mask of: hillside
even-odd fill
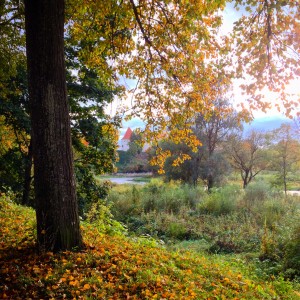
[[[244,124],[244,131],[246,132],[252,129],[254,129],[260,131],[271,131],[278,128],[284,123],[288,123],[292,125],[293,121],[283,116],[265,116],[267,117],[262,117],[254,119],[250,124]]]
[[[7,197],[1,196],[0,204],[0,299],[300,299],[300,293],[293,288],[291,284],[275,278],[272,282],[265,282],[251,275],[243,265],[228,264],[213,256],[206,257],[186,252],[168,252],[151,240],[132,238],[121,236],[111,236],[103,234],[90,224],[83,224],[82,229],[86,247],[84,251],[78,252],[46,253],[38,255],[35,250],[34,240],[35,236],[34,210],[13,204]]]
[[[249,130],[254,129],[260,131],[270,131],[278,128],[284,123],[288,123],[292,124],[293,122],[292,120],[283,116],[277,115],[273,115],[275,116],[269,115],[271,116],[259,117],[254,119],[251,123],[247,123],[243,124],[245,133],[247,133]],[[137,118],[132,118],[131,120],[127,121],[123,121],[123,128],[121,128],[120,133],[120,137],[121,139],[124,135],[128,127],[132,129],[140,128],[144,129],[145,125],[141,119]]]

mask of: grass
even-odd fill
[[[151,177],[149,176],[145,176],[143,177],[134,177],[132,181],[135,182],[143,182],[147,183],[151,181]]]
[[[168,251],[152,240],[133,238],[122,236],[110,236],[102,234],[95,227],[88,223],[82,224],[82,231],[86,247],[84,251],[78,252],[63,252],[55,254],[50,252],[38,255],[35,250],[35,215],[33,210],[14,204],[7,197],[1,196],[0,204],[0,299],[7,299],[300,299],[300,293],[296,286],[277,277],[270,281],[266,281],[254,276],[243,263],[223,261],[220,257],[199,255],[195,252],[177,251]]]
[[[108,180],[113,177],[114,178],[125,178],[129,177],[132,178],[132,183],[136,182],[149,183],[154,177],[151,175],[146,174],[141,176],[137,174],[131,175],[133,174],[120,173],[113,175],[106,175],[96,176],[96,180]],[[291,191],[300,191],[300,172],[289,173],[288,190]],[[255,178],[256,181],[262,181],[270,183],[274,183],[276,180],[276,171],[270,171],[266,170],[258,174]],[[242,188],[242,181],[239,173],[233,172],[227,179],[227,184],[233,184],[238,185]]]
[[[277,276],[298,280],[300,276],[298,265],[300,266],[300,257],[296,255],[300,245],[299,229],[300,205],[300,197],[294,196],[285,197],[282,192],[274,189],[263,181],[250,184],[245,191],[236,185],[226,186],[214,190],[210,193],[205,192],[203,187],[193,187],[172,182],[167,184],[155,179],[148,184],[141,186],[119,185],[114,187],[107,199],[111,204],[111,211],[116,219],[126,225],[130,233],[141,235],[146,235],[163,240],[166,246],[176,250],[187,249],[202,253],[236,255],[242,254],[247,262],[255,265],[256,273],[266,278]]]
[[[293,191],[293,190],[298,191],[300,190],[300,171],[295,171],[297,172],[289,172],[288,177],[288,190]],[[262,181],[275,184],[276,180],[277,173],[278,172],[274,171],[265,170],[261,172],[256,176],[254,181]],[[238,172],[234,172],[229,176],[228,181],[228,183],[233,184],[238,184],[242,186],[241,176]],[[278,186],[278,188],[283,190],[283,186]]]

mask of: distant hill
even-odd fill
[[[283,116],[278,115],[276,116],[269,116],[256,118],[250,123],[245,123],[244,126],[244,132],[246,133],[250,130],[252,129],[264,131],[270,131],[280,127],[282,123],[288,123],[292,124],[293,120],[290,119]],[[128,121],[123,121],[123,127],[120,131],[120,138],[122,138],[126,131],[129,126],[132,130],[133,130],[137,128],[144,128],[145,125],[143,121],[138,118],[134,118]]]
[[[244,124],[244,131],[246,132],[252,129],[264,131],[270,131],[278,128],[284,123],[288,123],[292,124],[294,122],[290,119],[286,118],[283,116],[266,116],[268,117],[263,117],[254,119],[251,123],[248,123]]]

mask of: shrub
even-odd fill
[[[168,226],[166,232],[167,237],[180,240],[185,240],[189,238],[189,234],[187,229],[185,228],[185,224],[181,224],[177,222],[179,221],[175,221],[168,224]]]
[[[108,197],[108,202],[112,203],[111,209],[112,213],[116,219],[122,222],[127,223],[128,219],[132,217],[138,216],[142,213],[143,209],[141,205],[142,192],[135,186],[127,186],[127,189],[116,189],[112,190]]]
[[[264,232],[262,237],[261,246],[261,252],[259,258],[262,262],[263,261],[267,260],[277,262],[279,261],[281,257],[281,253],[277,243],[274,230],[269,230],[267,226],[266,221],[264,227]]]
[[[285,276],[290,278],[292,279],[296,278],[300,279],[300,226],[298,225],[295,229],[292,236],[291,240],[286,244],[284,258],[284,268]]]
[[[93,173],[87,168],[83,166],[77,165],[75,168],[77,187],[76,191],[77,193],[77,198],[79,210],[79,213],[82,218],[85,218],[85,214],[90,210],[92,205],[100,200],[106,199],[111,188],[111,184],[109,181],[97,182],[95,178]]]
[[[143,197],[142,204],[143,208],[146,213],[152,211],[171,213],[178,214],[182,210],[190,210],[195,208],[205,193],[202,188],[193,188],[187,185],[180,185],[173,182],[168,183],[164,184],[163,182],[155,180],[151,180],[151,182],[144,187],[143,192]]]
[[[213,189],[211,193],[206,193],[202,186],[194,188],[188,185],[180,185],[175,182],[165,183],[156,179],[144,186],[116,186],[109,195],[109,201],[113,201],[112,212],[116,219],[126,224],[128,230],[133,231],[139,235],[147,234],[153,237],[157,237],[166,241],[201,240],[206,242],[206,249],[210,248],[212,253],[228,253],[253,252],[260,253],[260,264],[267,275],[282,271],[283,259],[285,263],[285,272],[290,278],[298,276],[292,266],[299,243],[293,244],[292,233],[299,219],[300,203],[297,197],[284,197],[283,193],[279,193],[264,183],[250,185],[245,192],[236,186],[227,186],[223,188]],[[247,208],[245,199],[247,199]]]
[[[244,200],[246,203],[247,207],[251,206],[255,203],[253,202],[261,201],[261,202],[271,198],[271,199],[277,196],[278,192],[276,190],[272,189],[271,185],[264,181],[257,181],[251,183],[246,187],[245,191]]]
[[[181,187],[183,191],[184,195],[184,199],[185,205],[187,205],[191,210],[195,210],[200,202],[207,196],[207,194],[203,187],[204,186],[191,187],[190,185],[186,184]]]
[[[194,224],[186,220],[183,215],[178,215],[170,214],[163,212],[157,212],[153,211],[151,212],[142,214],[140,219],[142,223],[142,226],[138,228],[136,232],[139,234],[149,234],[150,236],[157,237],[166,241],[173,240],[187,240],[199,238],[193,229]]]
[[[219,215],[228,214],[234,212],[237,208],[237,204],[240,197],[240,190],[235,186],[228,186],[223,188],[213,189],[210,195],[205,198],[198,206],[200,213],[212,214],[217,216]]]
[[[98,231],[100,233],[115,235],[122,235],[127,232],[126,231],[125,227],[120,223],[114,219],[109,207],[102,202],[104,201],[99,200],[98,202],[94,203],[91,204],[90,209],[86,214],[86,221],[93,225]]]
[[[277,224],[287,211],[287,207],[286,203],[282,200],[278,199],[271,199],[273,200],[268,200],[264,202],[261,206],[258,206],[257,211],[258,209],[257,213],[260,213],[261,217],[260,219],[264,220],[264,221],[269,228],[273,228],[275,224]]]
[[[239,253],[240,251],[239,247],[234,243],[232,241],[218,240],[208,249],[208,252],[216,254],[222,253],[226,254],[231,253]]]

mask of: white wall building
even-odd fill
[[[129,148],[130,138],[131,140],[132,130],[129,128],[128,128],[121,140],[118,141],[118,150],[123,151],[127,151]]]

